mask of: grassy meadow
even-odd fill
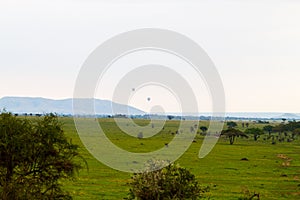
[[[197,136],[191,146],[177,162],[182,166],[188,169],[196,175],[197,179],[202,185],[210,187],[210,192],[206,195],[213,199],[236,199],[243,197],[243,193],[247,191],[259,193],[261,199],[300,199],[300,138],[290,143],[286,142],[271,144],[271,140],[263,140],[263,135],[256,142],[251,137],[247,139],[237,138],[234,144],[230,146],[227,138],[221,137],[216,145],[209,155],[202,159],[198,159],[198,153],[204,137],[197,134]],[[71,138],[73,143],[78,144],[82,155],[88,163],[88,170],[84,169],[80,171],[75,181],[65,182],[64,186],[71,194],[75,199],[123,199],[127,195],[129,188],[127,184],[130,180],[131,174],[117,171],[106,166],[95,159],[87,151],[82,144],[77,134],[75,126],[72,118],[61,118],[66,135]],[[162,147],[172,139],[174,133],[177,129],[179,122],[171,120],[166,122],[165,127],[160,133],[150,138],[140,139],[130,137],[125,134],[118,128],[113,119],[99,119],[100,124],[111,141],[120,147],[129,151],[136,152],[148,152]],[[136,124],[145,125],[150,123],[146,120],[136,120]],[[262,128],[265,124],[258,124],[250,123],[249,127],[258,127]],[[208,126],[208,121],[201,121],[200,126]],[[238,128],[242,130],[241,122],[238,122]],[[240,160],[245,157],[249,160]]]

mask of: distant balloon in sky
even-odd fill
[[[132,88],[132,91],[135,91],[135,88]]]
[[[149,97],[146,99],[149,101],[152,99]]]

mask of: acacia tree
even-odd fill
[[[170,120],[172,120],[174,117],[175,116],[169,115],[166,117]]]
[[[204,135],[208,129],[206,126],[201,126],[200,129],[201,130]]]
[[[228,127],[229,128],[233,128],[237,126],[237,123],[233,121],[230,121],[226,123]]]
[[[62,125],[58,120],[57,116],[50,114],[35,122],[22,118],[18,118],[10,113],[1,113],[0,118],[0,199],[8,200],[31,199],[73,199],[66,192],[62,190],[59,180],[68,179],[73,177],[75,172],[81,167],[79,160],[75,161],[76,157],[80,157],[77,149],[77,145],[74,145],[67,140],[62,129]]]
[[[246,134],[239,130],[232,128],[228,128],[227,130],[223,130],[221,133],[221,135],[224,135],[229,138],[229,141],[231,145],[234,143],[236,137],[244,137],[248,138],[248,136]]]
[[[286,118],[282,118],[282,122],[283,120],[282,124],[283,122],[284,124],[287,119]]]
[[[245,133],[248,134],[252,134],[254,137],[254,141],[258,141],[256,140],[261,136],[259,135],[263,135],[264,134],[263,130],[262,130],[258,128],[250,128],[246,129]]]
[[[266,125],[268,126],[264,126],[263,129],[264,131],[268,132],[269,136],[271,135],[271,131],[272,132],[274,127],[270,125]]]

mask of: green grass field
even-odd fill
[[[300,139],[296,140],[291,143],[283,142],[272,145],[270,140],[265,141],[261,138],[255,142],[252,138],[246,139],[238,138],[232,146],[226,138],[221,137],[216,145],[209,155],[202,159],[198,159],[198,153],[204,136],[197,136],[195,141],[185,153],[177,162],[182,166],[188,169],[195,174],[199,182],[203,185],[210,186],[209,199],[237,199],[243,196],[243,191],[247,190],[260,194],[261,199],[300,199]],[[76,180],[64,183],[65,187],[72,195],[76,199],[121,199],[125,197],[129,189],[127,184],[132,174],[114,170],[106,166],[95,159],[87,151],[81,143],[76,131],[72,118],[61,118],[66,135],[71,138],[73,143],[80,145],[80,149],[81,153],[87,162],[89,170],[84,169],[80,171]],[[145,152],[154,150],[163,147],[166,142],[170,141],[173,137],[171,133],[176,131],[179,121],[168,121],[165,125],[165,129],[160,133],[151,138],[143,139],[139,139],[127,136],[121,132],[112,119],[99,119],[101,125],[113,143],[127,150],[134,152]],[[284,167],[284,156],[293,159]],[[135,122],[142,125],[149,123],[147,120],[138,120]],[[264,125],[250,124],[250,128]],[[208,122],[200,122],[200,125],[208,125]],[[248,161],[240,160],[247,157]]]

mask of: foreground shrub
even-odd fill
[[[127,199],[148,200],[153,200],[176,199],[198,199],[202,197],[204,193],[208,191],[208,187],[201,187],[196,180],[194,175],[190,173],[187,169],[181,167],[177,164],[171,164],[164,168],[160,169],[160,166],[164,166],[163,161],[150,161],[147,167],[147,171],[142,173],[134,174],[130,183],[131,188]]]
[[[10,113],[1,113],[0,118],[0,199],[9,200],[34,199],[72,199],[61,187],[60,180],[72,178],[75,172],[80,168],[80,164],[73,159],[79,156],[76,145],[69,143],[66,138],[57,117],[51,114],[44,117],[35,122],[22,118],[18,118]]]

